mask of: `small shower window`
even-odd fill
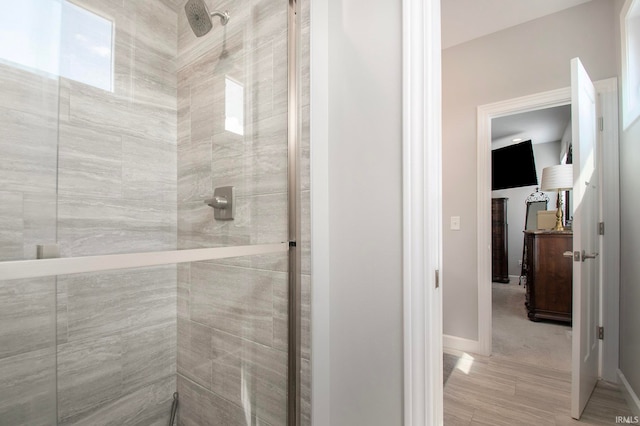
[[[244,135],[244,87],[242,84],[226,75],[225,88],[225,130],[240,135]]]
[[[34,72],[42,72],[56,76],[61,76],[109,91],[113,91],[113,22],[65,0],[23,0],[3,3],[0,15],[0,38],[12,42],[0,43],[0,60],[12,66]]]
[[[70,79],[112,92],[113,84],[113,23],[108,20],[74,4],[65,1],[62,14],[60,75]]]

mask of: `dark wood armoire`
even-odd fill
[[[507,204],[508,198],[492,198],[492,281],[496,282],[505,283],[509,283],[508,264],[508,234],[507,211]]]

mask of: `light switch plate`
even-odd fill
[[[450,223],[450,229],[453,230],[459,230],[461,229],[460,224],[460,216],[451,216]]]

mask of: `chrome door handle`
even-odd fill
[[[563,251],[563,256],[566,257],[571,258],[575,261],[581,261],[581,253],[577,251],[575,252],[569,251],[565,251],[564,253]]]
[[[581,257],[582,262],[583,262],[588,259],[595,259],[597,256],[598,258],[599,253],[595,252],[591,254],[586,254],[585,250],[582,250]]]

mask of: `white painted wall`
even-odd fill
[[[314,312],[320,305],[328,309],[327,313],[314,313],[314,320],[329,322],[329,334],[314,338],[314,352],[329,358],[320,360],[325,368],[321,382],[328,387],[329,401],[321,401],[330,414],[314,412],[314,421],[334,426],[369,425],[401,425],[403,416],[402,217],[402,87],[401,0],[328,0],[326,9],[312,4],[312,100],[311,104],[312,166],[312,212],[323,212],[316,203],[328,201],[328,220],[317,216],[312,219],[315,232],[328,231],[328,247],[318,249],[327,253],[328,261],[315,252],[312,270],[323,264],[329,271],[313,272],[313,286],[329,286],[314,290]],[[328,160],[327,174],[314,168],[326,152]],[[328,17],[328,26],[313,26],[324,12]],[[323,133],[316,125],[328,127],[326,138]],[[315,344],[325,345],[317,352]],[[317,145],[326,142],[327,149]],[[326,81],[322,79],[322,73],[327,73]],[[321,192],[326,182],[326,194]],[[314,330],[324,328],[314,325]]]
[[[640,211],[640,148],[640,120],[636,122],[622,133],[620,144],[620,159],[621,243],[620,336],[620,368],[637,395],[640,395],[640,369],[638,363],[640,356],[640,264],[638,260],[638,254],[640,250],[640,221],[637,216]]]
[[[615,47],[618,40],[614,30],[614,6],[618,3],[607,0],[594,0],[588,3],[450,48],[443,51],[443,222],[448,225],[450,216],[461,216],[462,231],[450,231],[447,225],[443,231],[444,271],[443,329],[445,334],[473,340],[478,338],[477,254],[476,249],[476,110],[478,106],[529,94],[570,86],[569,60],[579,55],[594,81],[617,75]]]
[[[536,185],[530,186],[492,191],[492,198],[505,197],[509,199],[507,206],[508,240],[508,271],[509,275],[519,276],[521,271],[521,266],[517,262],[522,259],[522,254],[524,238],[524,230],[526,211],[526,205],[525,201],[529,195],[536,191]],[[541,182],[542,174],[542,169],[549,166],[560,164],[560,141],[533,145],[533,150],[537,174],[539,183]],[[549,198],[549,202],[547,206],[548,210],[555,210],[556,204],[556,193],[550,192],[545,192]]]
[[[640,359],[640,283],[640,264],[638,260],[638,253],[640,249],[640,222],[637,217],[640,210],[640,150],[640,120],[636,120],[631,126],[620,132],[620,230],[621,234],[620,281],[620,369],[629,383],[635,394],[640,396],[640,369],[637,364]]]

